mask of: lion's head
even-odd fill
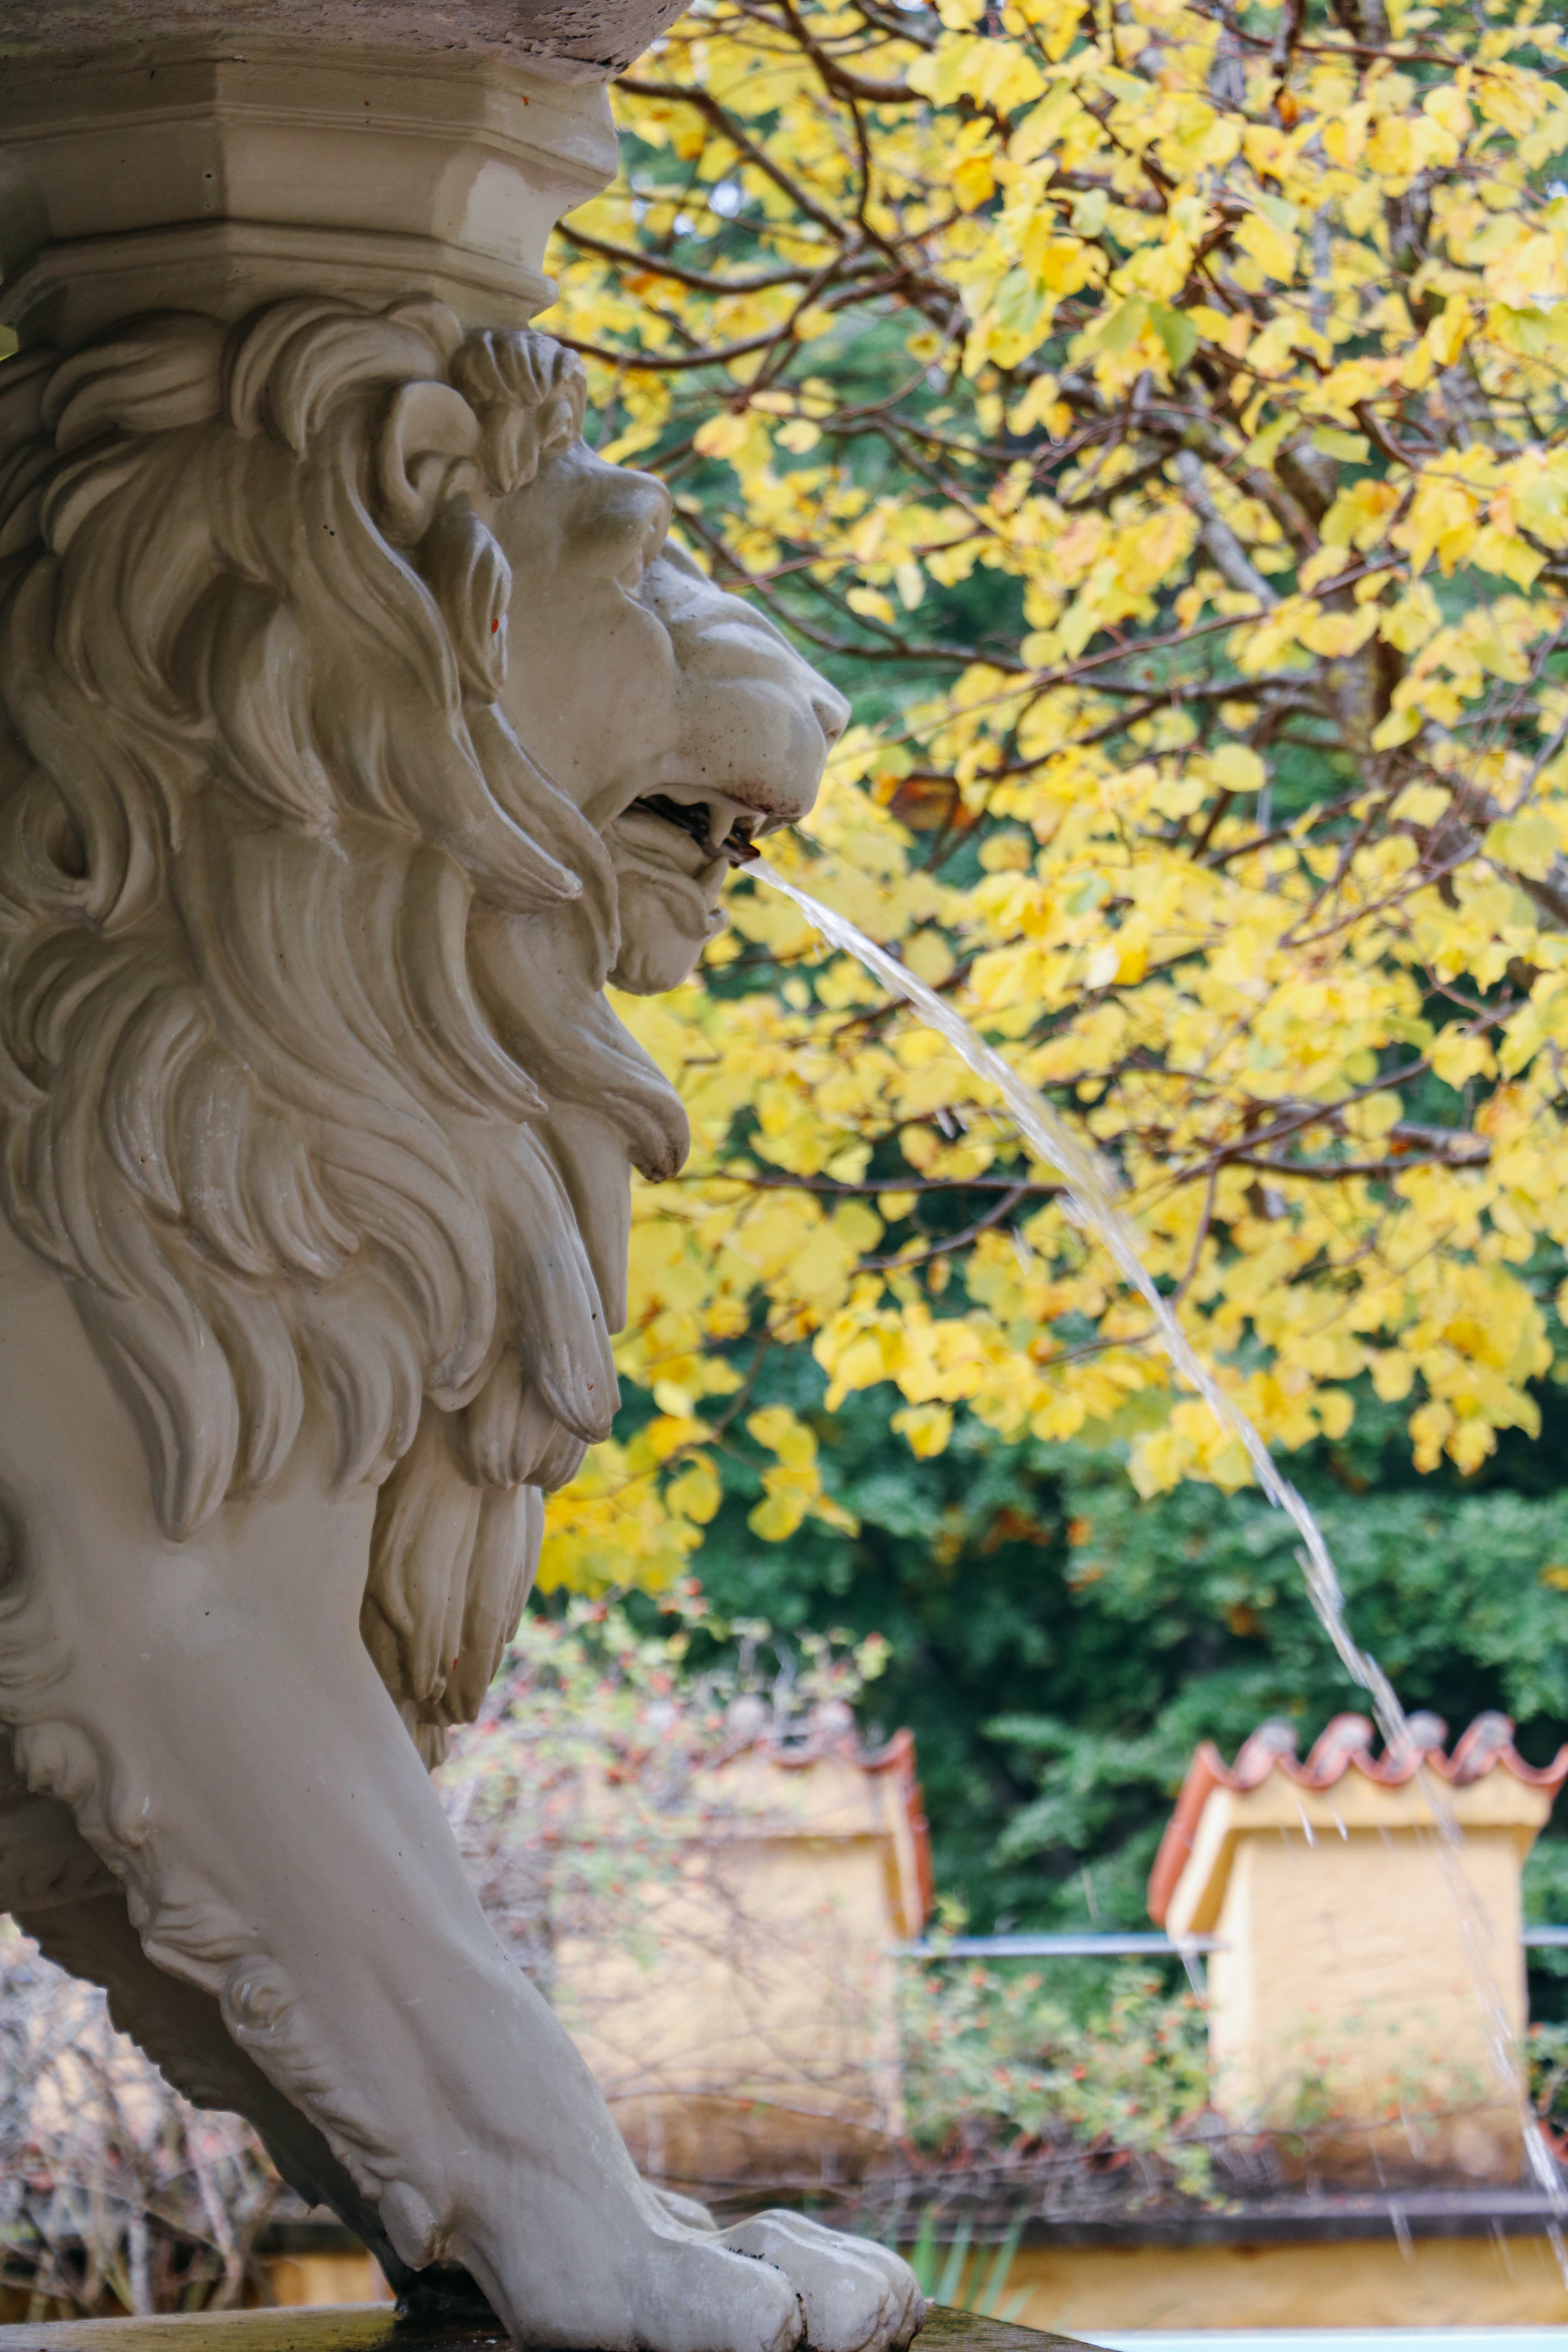
[[[537,1543],[537,1490],[568,1478],[617,1401],[608,1336],[623,1318],[628,1166],[671,1174],[687,1149],[681,1108],[602,994],[673,985],[700,952],[731,857],[808,805],[843,705],[769,626],[667,546],[663,488],[598,460],[582,443],[584,377],[574,357],[535,332],[464,335],[449,311],[423,299],[377,313],[305,297],[276,303],[232,331],[196,315],[144,320],[70,357],[29,351],[0,364],[0,1200],[18,1234],[60,1272],[143,1437],[159,1517],[174,1538],[278,1475],[312,1402],[331,1418],[342,1480],[384,1482],[366,1631],[388,1680],[426,1721],[468,1711],[520,1601]]]

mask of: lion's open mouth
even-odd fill
[[[722,857],[737,868],[754,860],[761,853],[752,835],[755,818],[748,814],[726,811],[722,819],[723,831],[715,833],[714,810],[705,799],[682,803],[662,793],[646,795],[632,803],[632,812],[639,812],[673,825],[702,846],[710,856]]]

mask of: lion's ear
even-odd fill
[[[437,511],[448,500],[477,486],[480,425],[473,410],[460,394],[435,380],[417,380],[402,384],[388,402],[376,440],[374,465],[389,537],[411,544],[422,539]]]

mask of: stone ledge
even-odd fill
[[[400,2315],[384,2305],[374,2305],[88,2321],[0,2326],[0,2352],[500,2352],[510,2341],[493,2321],[487,2327],[469,2319],[422,2321],[416,2314]],[[1085,2352],[1076,2340],[947,2309],[933,2309],[918,2341],[920,2352]]]

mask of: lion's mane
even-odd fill
[[[615,877],[599,835],[532,761],[500,711],[510,572],[472,495],[512,491],[581,429],[584,377],[574,358],[534,332],[467,335],[441,305],[416,300],[376,314],[337,300],[281,300],[231,331],[194,314],[145,319],[71,356],[30,350],[0,364],[0,1202],[19,1236],[61,1274],[142,1435],[159,1520],[174,1539],[279,1475],[313,1394],[330,1412],[341,1480],[381,1482],[364,1636],[417,1735],[472,1712],[521,1607],[537,1552],[542,1490],[570,1476],[617,1401],[608,1339],[624,1276],[624,1227],[605,1207],[605,1142],[651,1175],[672,1173],[686,1148],[680,1108],[601,993],[618,950]]]

